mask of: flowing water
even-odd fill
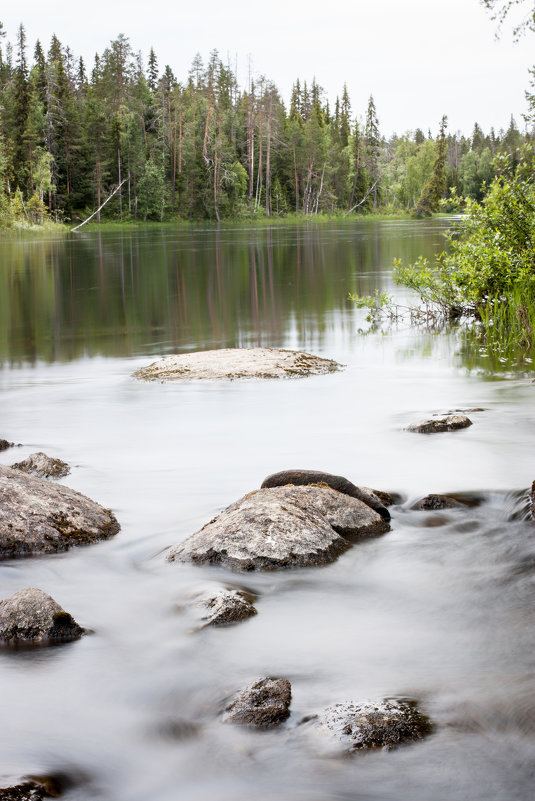
[[[488,356],[455,332],[416,331],[401,324],[392,330],[368,331],[364,313],[347,300],[348,291],[392,290],[392,258],[412,259],[441,250],[446,222],[368,222],[265,228],[153,228],[96,233],[89,227],[68,238],[8,238],[0,243],[0,436],[22,445],[0,454],[2,464],[11,464],[38,450],[69,462],[73,471],[63,482],[114,510],[122,529],[112,540],[59,555],[0,563],[0,598],[31,585],[47,591],[93,634],[67,646],[0,654],[0,776],[61,771],[75,778],[65,799],[116,801],[335,801],[339,799],[411,801],[528,801],[534,788],[535,722],[533,585],[535,555],[534,524],[522,519],[518,494],[534,480],[535,389],[530,365],[502,364],[500,374],[490,369]],[[240,575],[218,568],[167,564],[164,550],[189,536],[229,503],[259,486],[267,474],[295,466],[343,474],[357,484],[398,492],[390,534],[353,547],[329,567]],[[145,384],[130,378],[133,371],[168,353],[256,345],[303,349],[345,364],[340,373],[300,379]],[[303,735],[298,723],[305,716],[331,703],[401,696],[414,698],[435,723],[431,737],[391,752],[373,752],[346,758]],[[222,724],[219,715],[228,696],[257,677],[285,676],[292,682],[292,715],[282,729],[260,733]],[[223,584],[245,587],[257,595],[258,616],[234,627],[198,630],[187,601],[198,591]],[[472,428],[431,437],[404,431],[407,424],[431,413],[474,408]],[[429,492],[475,492],[481,505],[439,512],[411,511],[411,502]]]

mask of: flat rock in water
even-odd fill
[[[472,425],[472,421],[466,416],[462,414],[450,414],[444,416],[421,420],[411,424],[407,427],[408,431],[427,434],[432,433],[437,433],[456,430],[468,427]]]
[[[315,566],[329,563],[349,547],[349,540],[379,535],[389,530],[389,525],[381,516],[360,501],[326,487],[306,486],[286,486],[253,491],[228,507],[209,523],[183,543],[173,548],[168,557],[168,561],[183,561],[221,564],[236,570],[267,570],[303,566]]]
[[[343,744],[348,751],[376,749],[381,748],[389,751],[402,743],[421,739],[432,731],[431,721],[417,709],[413,701],[382,700],[377,702],[334,704],[310,719],[315,728]]]
[[[245,688],[237,694],[226,708],[223,717],[224,722],[230,722],[262,729],[275,727],[283,722],[289,717],[291,698],[291,683],[285,678],[263,678]]]
[[[246,594],[238,590],[223,588],[201,598],[197,603],[203,611],[202,623],[206,626],[221,626],[228,625],[243,621],[257,614],[257,611],[253,604]]]
[[[280,349],[264,348],[238,348],[213,350],[169,356],[135,372],[132,377],[149,381],[160,381],[210,379],[264,378],[278,378],[325,374],[339,370],[343,366],[334,361],[303,352]]]
[[[437,494],[429,494],[415,503],[411,508],[415,510],[440,510],[452,508],[461,508],[463,505],[450,496]]]
[[[55,485],[43,479],[31,476],[9,467],[0,466],[0,560],[30,556],[39,553],[53,553],[66,550],[72,546],[85,544],[105,539],[117,533],[119,525],[113,514],[85,496],[65,486]]]
[[[262,483],[261,488],[270,488],[291,485],[297,486],[316,485],[325,485],[337,491],[361,501],[377,512],[386,520],[390,520],[390,514],[379,496],[366,488],[359,488],[344,477],[316,470],[290,469],[271,474]]]
[[[24,460],[18,463],[13,464],[12,468],[44,479],[51,478],[61,478],[67,476],[70,472],[70,468],[67,463],[59,459],[55,459],[48,456],[42,452],[37,452],[30,455]]]
[[[84,631],[68,613],[49,595],[41,590],[34,588],[27,588],[17,592],[5,600],[0,601],[0,641],[6,645],[16,647],[22,645],[40,645],[71,641],[80,638]]]

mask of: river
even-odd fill
[[[533,524],[522,519],[518,494],[534,480],[535,387],[531,362],[498,361],[460,333],[415,329],[403,323],[374,331],[346,295],[386,289],[404,303],[408,294],[392,285],[392,259],[431,256],[443,247],[447,220],[354,222],[272,227],[152,227],[97,232],[88,227],[71,236],[5,237],[0,243],[0,436],[22,445],[0,453],[1,464],[11,464],[38,450],[69,462],[73,473],[61,481],[113,510],[122,528],[113,540],[53,556],[0,563],[0,599],[30,585],[47,591],[93,634],[67,646],[20,652],[0,652],[0,776],[61,771],[75,779],[64,799],[115,801],[354,801],[526,801],[532,797],[535,775],[535,630],[533,608],[535,549]],[[328,567],[239,576],[221,568],[168,564],[164,550],[184,539],[273,472],[297,466],[342,474],[357,484],[398,493],[402,501],[392,508],[392,532],[355,546]],[[395,750],[342,758],[300,737],[299,720],[331,703],[398,696],[415,698],[436,724],[430,738]],[[135,370],[168,353],[257,345],[301,349],[344,363],[340,373],[299,379],[146,384],[130,378]],[[219,715],[226,698],[252,680],[266,675],[287,677],[292,683],[292,715],[282,729],[260,733],[222,724]],[[228,628],[195,630],[187,602],[198,590],[224,583],[245,587],[257,595],[257,617]],[[436,412],[477,408],[470,429],[427,437],[404,430],[409,423]],[[412,502],[429,492],[474,492],[481,504],[440,513],[411,511]]]

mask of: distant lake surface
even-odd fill
[[[9,465],[38,450],[67,461],[73,470],[62,482],[114,510],[122,529],[113,540],[48,557],[0,563],[0,599],[26,586],[43,588],[93,634],[65,647],[1,654],[2,722],[0,729],[0,777],[62,771],[75,780],[63,797],[80,801],[275,801],[525,801],[532,796],[535,723],[533,576],[535,556],[534,524],[523,519],[523,493],[534,479],[535,389],[531,364],[495,359],[462,332],[394,325],[373,330],[347,295],[387,291],[406,304],[410,295],[393,284],[392,261],[431,257],[443,248],[448,219],[428,221],[366,221],[288,226],[154,227],[97,231],[88,227],[69,236],[7,236],[0,240],[0,437],[22,445],[0,453],[0,463]],[[329,567],[240,575],[221,568],[167,564],[164,554],[274,472],[293,467],[323,470],[346,476],[356,484],[398,493],[390,534],[355,545]],[[435,723],[431,737],[396,750],[343,757],[300,736],[299,720],[329,704],[389,697],[413,697]],[[138,383],[130,374],[164,355],[217,348],[255,346],[297,348],[342,362],[340,373],[299,379],[155,383]],[[260,733],[222,724],[219,714],[231,694],[260,676],[285,676],[292,684],[292,715],[281,729]],[[223,585],[243,587],[257,595],[257,617],[233,627],[196,631],[188,605],[197,592]],[[405,426],[432,413],[474,409],[470,429],[433,436],[411,434]],[[439,512],[414,511],[410,506],[426,493],[471,493],[480,505]]]

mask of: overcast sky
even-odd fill
[[[249,58],[255,75],[263,74],[274,81],[287,102],[295,79],[316,79],[332,102],[346,81],[355,115],[364,115],[369,95],[373,93],[383,134],[420,128],[436,132],[441,115],[448,114],[450,130],[470,134],[476,120],[484,130],[506,128],[512,113],[522,128],[529,68],[535,62],[534,33],[515,45],[508,30],[496,41],[496,27],[478,0],[340,0],[331,3],[317,0],[274,0],[261,4],[243,0],[205,0],[185,3],[178,0],[92,0],[87,4],[64,0],[23,0],[1,4],[0,17],[10,39],[14,44],[19,23],[25,24],[30,54],[38,37],[46,50],[53,32],[90,66],[96,51],[101,52],[118,33],[125,33],[135,51],[141,50],[145,57],[153,45],[161,68],[168,63],[179,80],[185,80],[194,55],[199,51],[205,60],[214,47],[224,59],[237,64],[240,83],[246,83]]]

